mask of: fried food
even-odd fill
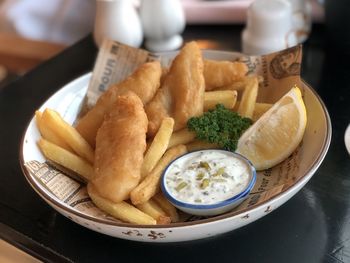
[[[141,169],[141,177],[142,179],[148,175],[152,170],[168,148],[169,141],[173,131],[174,122],[175,121],[171,118],[167,118],[169,117],[163,119],[162,123],[157,133],[147,151],[144,157],[144,160]]]
[[[147,106],[146,104],[146,112],[149,120],[148,133],[149,136],[154,136],[160,126],[162,120],[166,117],[173,117],[175,121],[174,131],[184,128],[189,118],[195,116],[200,116],[203,112],[204,94],[205,86],[203,74],[203,61],[201,52],[196,42],[190,42],[184,46],[172,63],[168,73],[165,77],[162,86],[157,92],[155,96]]]
[[[153,200],[164,210],[166,214],[170,216],[171,220],[171,222],[178,222],[179,220],[179,216],[176,209],[166,198],[163,194],[164,193],[160,192],[153,196],[152,200]]]
[[[254,78],[250,78],[248,82],[247,83],[246,87],[243,92],[242,96],[238,109],[238,114],[243,117],[252,118],[254,111],[255,106],[258,93],[259,83],[258,84],[258,79],[259,78],[255,77]]]
[[[48,141],[54,144],[71,152],[74,153],[74,151],[65,141],[65,140],[58,136],[55,132],[55,131],[50,128],[47,123],[42,121],[42,114],[41,112],[37,110],[35,113],[36,120],[37,126],[42,137]]]
[[[267,111],[273,106],[273,104],[267,103],[262,103],[256,102],[254,108],[254,110],[252,118],[253,122],[255,122]],[[240,101],[236,101],[238,102],[236,103],[233,110],[237,112],[240,104]],[[170,145],[171,141],[171,139],[169,143]]]
[[[217,88],[229,85],[236,81],[240,80],[248,73],[248,68],[246,64],[241,62],[220,61],[208,60],[204,60],[204,70],[203,74],[205,79],[205,90],[209,91]]]
[[[94,168],[95,175],[91,182],[93,184],[100,196],[117,203],[129,198],[129,192],[138,185],[141,177],[141,167],[143,160],[143,156],[146,146],[147,117],[145,113],[141,99],[133,92],[130,91],[117,97],[112,110],[106,115],[102,125],[97,132]]]
[[[43,113],[41,118],[41,122],[48,126],[52,130],[73,149],[75,153],[76,153],[81,157],[87,160],[91,163],[95,162],[94,161],[94,152],[89,144],[79,133],[75,128],[68,123],[61,117],[59,113],[51,109],[47,108]]]
[[[204,111],[209,111],[207,110],[215,109],[216,104],[223,104],[226,108],[231,109],[235,106],[237,99],[237,91],[235,90],[224,90],[220,91],[211,91],[205,92],[204,99]]]
[[[178,131],[172,134],[168,145],[168,149],[174,146],[176,146],[180,144],[185,144],[189,143],[194,140],[196,136],[195,132],[190,131],[186,128],[183,129]]]
[[[91,146],[95,146],[95,140],[98,128],[101,126],[105,114],[109,112],[117,97],[127,91],[132,91],[138,95],[144,105],[146,105],[154,96],[160,85],[160,78],[162,73],[161,64],[157,61],[142,64],[134,73],[121,83],[115,84],[110,86],[107,91],[103,93],[97,101],[96,105],[81,119],[79,121],[76,128],[83,137],[89,142]]]
[[[150,216],[156,220],[157,224],[167,224],[171,223],[171,219],[165,212],[155,201],[151,200],[150,200],[146,202],[138,205],[136,205],[137,209],[141,210],[141,211]]]
[[[240,91],[244,91],[249,81],[250,82],[252,78],[257,78],[258,80],[259,85],[264,81],[263,77],[259,75],[258,76],[254,75],[248,75],[241,78],[241,79],[231,83],[231,84],[224,86],[215,88],[214,90],[218,91],[221,90],[231,90]]]
[[[86,180],[90,180],[93,176],[94,173],[92,165],[89,162],[73,153],[55,144],[50,142],[45,139],[41,138],[38,142],[39,147],[46,158],[58,164],[75,172]]]
[[[95,205],[103,211],[122,221],[136,224],[153,225],[157,223],[155,219],[135,207],[124,201],[117,203],[111,201],[100,196],[94,187],[89,183],[87,189],[90,197]]]
[[[182,145],[178,145],[168,150],[159,161],[152,171],[147,176],[137,187],[132,190],[130,196],[131,200],[134,205],[141,204],[148,201],[153,196],[159,191],[159,187],[162,173],[169,164],[172,161],[181,155],[185,154],[187,151],[186,146]]]

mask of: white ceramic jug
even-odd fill
[[[136,11],[132,1],[128,0],[96,0],[96,13],[94,31],[94,39],[97,45],[100,46],[104,38],[109,38],[134,47],[138,47],[141,45],[143,38],[142,26],[137,11]]]
[[[183,41],[181,34],[185,27],[185,18],[183,9],[180,0],[141,0],[140,11],[140,15],[145,36],[145,44],[146,48],[152,51],[165,51],[178,49],[182,45]]]

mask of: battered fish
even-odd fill
[[[212,90],[216,88],[226,86],[232,84],[233,82],[241,80],[248,72],[248,68],[246,64],[241,62],[220,61],[208,60],[204,60],[204,70],[203,74],[205,79],[205,89],[208,91]]]
[[[190,117],[202,115],[203,109],[205,85],[203,75],[203,61],[201,52],[196,42],[190,42],[183,47],[172,63],[168,73],[165,77],[161,87],[157,92],[154,98],[150,103],[146,105],[146,112],[149,120],[148,133],[149,136],[154,136],[158,129],[163,118],[169,116],[175,119],[175,123],[174,130],[185,128],[187,121]]]
[[[144,105],[148,103],[154,96],[160,85],[160,78],[162,73],[161,64],[157,61],[142,64],[134,73],[121,83],[111,85],[106,92],[101,95],[96,104],[84,117],[80,119],[76,127],[79,133],[89,142],[91,146],[95,146],[95,141],[97,130],[101,126],[105,114],[109,111],[119,95],[127,91],[132,91],[138,95]]]
[[[146,146],[147,117],[141,100],[134,92],[128,91],[123,95],[117,96],[110,112],[106,114],[102,125],[98,130],[96,140],[95,158],[94,167],[95,174],[91,182],[101,196],[114,202],[120,202],[129,198],[129,194],[138,184],[141,177],[140,173],[143,160],[143,156]]]

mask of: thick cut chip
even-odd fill
[[[58,112],[47,108],[43,113],[41,118],[41,122],[48,126],[55,133],[63,140],[80,156],[92,163],[94,162],[94,152],[89,144],[80,134],[77,130],[63,119]]]
[[[94,204],[103,211],[118,219],[122,220],[122,221],[136,224],[155,225],[157,221],[147,214],[143,212],[135,207],[124,201],[117,203],[111,201],[100,196],[93,186],[89,182],[87,189],[88,189],[88,193]]]
[[[41,150],[46,158],[52,161],[57,164],[58,164],[75,172],[79,175],[83,177],[87,181],[93,178],[94,173],[92,165],[89,162],[82,158],[61,147],[50,142],[42,138],[38,141],[38,145]]]
[[[168,147],[169,141],[173,131],[174,121],[172,118],[167,118],[163,119],[162,123],[157,133],[147,151],[144,157],[144,160],[141,169],[141,178],[143,178],[149,174],[155,166],[162,156]]]
[[[222,104],[226,107],[224,108],[233,109],[237,100],[237,91],[227,90],[223,90],[221,91],[215,91],[205,92],[204,99],[204,111],[207,111],[215,108],[217,104]]]
[[[245,89],[244,89],[243,93],[238,109],[238,114],[243,117],[250,118],[252,118],[254,111],[256,101],[258,93],[259,84],[258,83],[258,78],[256,77],[252,77],[254,78],[250,78]]]

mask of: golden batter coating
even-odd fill
[[[130,77],[120,83],[112,85],[108,88],[108,90],[101,95],[96,104],[84,117],[80,119],[76,127],[79,133],[89,142],[91,146],[95,146],[95,141],[97,130],[101,126],[105,114],[108,113],[119,95],[124,93],[127,91],[132,91],[139,96],[144,105],[148,103],[154,96],[160,85],[160,78],[162,73],[161,64],[157,61],[142,64]]]
[[[148,122],[141,99],[134,93],[130,91],[122,95],[117,97],[112,110],[106,115],[102,125],[97,132],[94,169],[95,175],[91,182],[101,196],[115,202],[120,202],[129,198],[129,194],[138,184],[141,177],[140,172],[143,159],[143,155],[146,148],[146,134]]]
[[[174,130],[178,130],[185,127],[188,119],[194,116],[198,116],[203,114],[203,109],[205,85],[203,75],[203,61],[201,52],[196,42],[190,42],[184,46],[180,52],[173,61],[168,74],[165,76],[164,81],[154,98],[150,103],[146,105],[146,112],[149,120],[148,133],[149,136],[154,136],[158,129],[163,118],[169,116],[174,118],[175,122]]]
[[[204,60],[204,72],[203,72],[205,80],[205,89],[208,91],[212,90],[216,88],[226,86],[232,84],[232,83],[241,79],[247,74],[248,68],[246,64],[241,62],[220,61],[208,60]]]

